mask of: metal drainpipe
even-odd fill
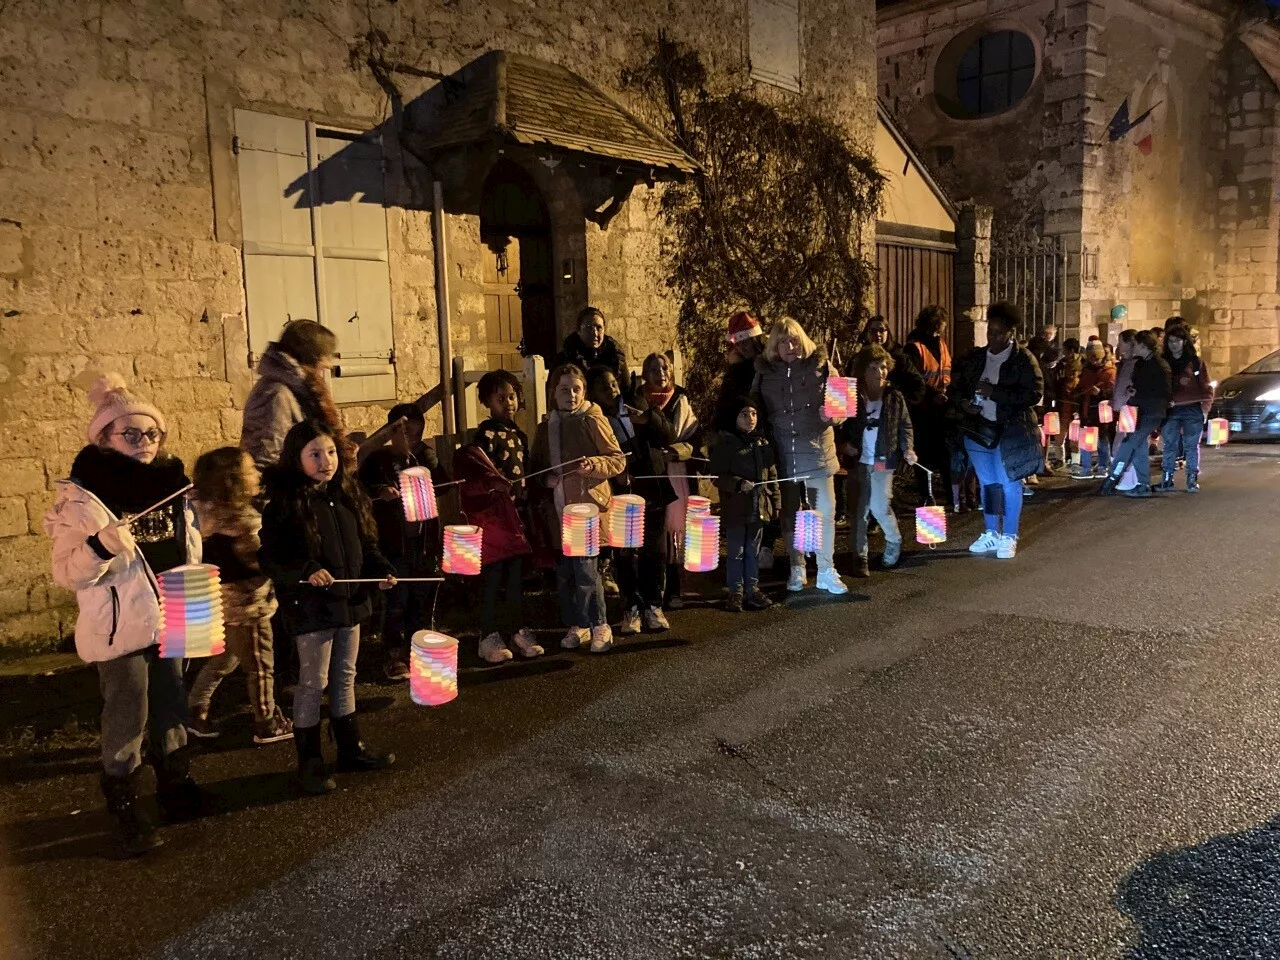
[[[440,377],[444,432],[446,436],[451,437],[455,434],[455,421],[452,382],[452,364],[450,306],[448,279],[446,238],[443,205],[443,186],[438,179],[433,184],[432,237],[435,256],[436,294],[440,364]]]

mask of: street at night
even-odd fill
[[[368,734],[401,758],[390,773],[342,777],[336,794],[304,801],[291,786],[292,747],[229,746],[195,761],[197,775],[236,809],[166,831],[167,844],[144,862],[113,863],[97,856],[109,828],[99,806],[91,751],[76,774],[30,764],[1,793],[12,864],[2,873],[8,935],[28,957],[592,957],[1141,958],[1213,960],[1273,955],[1280,938],[1280,812],[1276,544],[1280,528],[1280,450],[1244,443],[1205,453],[1203,492],[1136,501],[1091,496],[1093,485],[1055,486],[1028,502],[1017,563],[967,556],[973,517],[962,518],[941,550],[908,549],[902,569],[858,582],[846,598],[803,594],[778,611],[732,616],[710,607],[686,613],[670,634],[625,640],[609,658],[561,652],[544,660],[466,673],[458,701],[436,710],[413,706],[402,687],[361,686]]]

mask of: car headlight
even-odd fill
[[[1275,402],[1280,401],[1280,387],[1277,387],[1258,396],[1257,400],[1261,402]]]

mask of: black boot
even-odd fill
[[[337,764],[339,772],[360,772],[384,770],[392,765],[395,759],[393,754],[382,755],[369,751],[360,739],[356,715],[354,712],[343,717],[330,719],[330,731],[337,745],[338,759]]]
[[[1188,492],[1199,492],[1200,488],[1198,482],[1198,470],[1188,470],[1186,476],[1186,488]]]
[[[1158,492],[1172,492],[1175,488],[1174,471],[1164,471],[1161,482],[1153,488]]]
[[[124,777],[115,777],[103,774],[100,781],[107,808],[116,823],[114,856],[120,859],[138,857],[161,845],[163,841],[156,835],[156,829],[149,816],[138,804],[137,786],[141,771],[141,767],[132,774]]]
[[[180,748],[164,757],[156,766],[157,788],[157,798],[162,822],[169,824],[185,822],[215,812],[215,800],[210,794],[198,786],[190,774],[188,748]]]
[[[294,726],[294,737],[298,760],[297,780],[302,792],[311,795],[322,795],[336,789],[336,784],[328,775],[323,758],[320,725],[304,728]]]

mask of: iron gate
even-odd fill
[[[1011,302],[1019,307],[1024,317],[1023,325],[1017,332],[1018,338],[1025,341],[1050,322],[1062,325],[1067,315],[1067,273],[1077,273],[1085,286],[1096,284],[1099,252],[1087,248],[1078,253],[1070,253],[1065,250],[1060,238],[1056,236],[1002,244],[993,243],[990,264],[990,302]]]

